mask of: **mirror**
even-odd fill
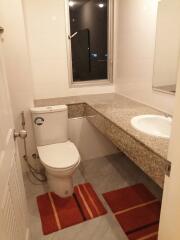
[[[156,40],[155,52],[154,63],[153,88],[155,90],[171,94],[175,94],[176,88],[177,75],[180,58],[180,0],[159,0],[158,7],[157,19]]]

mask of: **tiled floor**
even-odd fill
[[[145,184],[149,189],[152,192],[160,199],[162,192],[159,187],[155,184],[141,171],[125,156],[120,153],[115,155],[110,156],[86,161],[82,161],[80,167],[76,172],[74,178],[74,183],[77,184],[87,182],[91,183],[101,199],[103,203],[108,210],[108,214],[97,218],[65,229],[46,236],[45,237],[42,233],[40,220],[36,202],[36,196],[37,196],[48,191],[48,187],[47,184],[39,184],[32,179],[32,180],[36,185],[32,184],[26,176],[25,179],[25,186],[27,194],[28,207],[32,240],[97,240],[101,239],[106,240],[127,240],[127,238],[123,232],[121,228],[112,215],[110,210],[102,197],[102,193],[113,190],[132,185],[141,182]]]

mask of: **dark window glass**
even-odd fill
[[[79,81],[98,80],[107,79],[107,69],[108,49],[108,45],[107,41],[108,37],[108,0],[69,0],[70,22],[70,29],[71,33],[70,38],[71,42],[72,56],[73,80],[75,82]]]

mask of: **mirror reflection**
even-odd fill
[[[169,93],[171,94],[175,94],[177,77],[178,65],[180,60],[179,55],[180,57],[180,0],[160,0],[158,6],[158,7],[156,38],[155,57],[154,64],[153,88],[156,90]]]

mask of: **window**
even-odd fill
[[[112,78],[112,32],[113,22],[112,18],[113,14],[113,5],[111,0],[67,0],[68,10],[68,28],[69,36],[68,34],[69,58],[69,67],[71,79],[71,83],[74,84],[109,83]]]

